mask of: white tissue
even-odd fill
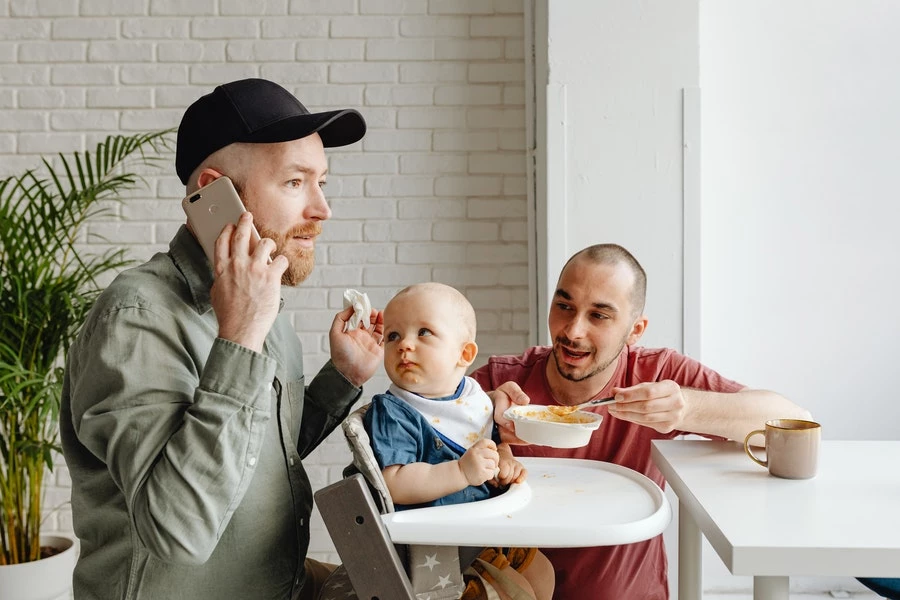
[[[345,324],[344,330],[345,332],[359,327],[361,323],[368,327],[371,310],[371,305],[367,294],[353,289],[348,289],[344,291],[343,302],[344,309],[351,306],[353,307],[354,311],[350,318]]]

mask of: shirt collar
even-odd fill
[[[169,253],[175,265],[184,277],[189,289],[195,308],[199,314],[203,314],[212,309],[210,297],[210,290],[214,281],[212,267],[199,243],[185,224],[181,226],[174,237],[170,242]],[[283,295],[280,299],[279,314],[284,307],[285,303]]]
[[[214,280],[212,268],[199,243],[187,227],[183,224],[169,244],[169,253],[175,265],[184,277],[190,292],[195,308],[199,314],[203,314],[211,310],[210,289]]]

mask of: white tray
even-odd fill
[[[661,533],[671,521],[671,508],[663,491],[647,477],[633,470],[610,463],[578,459],[521,457],[521,461],[528,470],[527,482],[514,485],[502,496],[474,503],[407,510],[381,516],[394,543],[476,546],[500,545],[507,546],[574,547],[626,544],[649,539]]]

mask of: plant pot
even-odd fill
[[[77,540],[64,534],[40,535],[41,545],[63,549],[58,554],[41,560],[18,564],[0,566],[0,599],[21,600],[54,600],[70,598],[74,568],[78,554]]]

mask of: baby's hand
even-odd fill
[[[479,485],[494,478],[498,466],[499,458],[496,444],[491,439],[481,439],[468,449],[458,462],[460,470],[469,485]]]
[[[512,454],[508,444],[503,443],[498,447],[499,461],[499,472],[496,478],[500,485],[508,485],[514,483],[521,483],[525,481],[527,474],[527,470]]]

